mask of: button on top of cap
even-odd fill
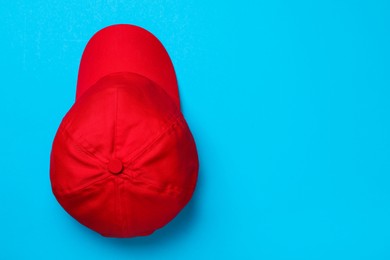
[[[108,164],[108,169],[111,173],[116,174],[118,174],[122,172],[123,168],[122,162],[120,160],[116,159],[111,159],[109,163]]]

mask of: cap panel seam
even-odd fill
[[[119,233],[120,233],[120,215],[119,204],[121,203],[118,203],[120,199],[118,185],[119,180],[118,178],[114,178],[114,188],[113,195],[115,199],[114,200],[114,219],[116,219],[116,221]]]
[[[104,166],[104,162],[103,162],[97,157],[92,153],[87,150],[86,149],[86,148],[76,142],[72,137],[69,132],[68,132],[64,129],[59,129],[58,133],[62,134],[67,137],[71,141],[70,144],[78,151],[93,159],[94,159],[99,162],[96,165],[106,174],[107,170]],[[82,190],[100,181],[108,178],[112,175],[108,175],[91,182],[71,190],[67,192],[63,191],[62,192],[57,189],[56,188],[56,193],[63,195],[70,195],[74,193]]]
[[[119,184],[118,188],[119,196],[119,201],[118,199],[119,204],[119,208],[120,208],[118,216],[120,217],[120,219],[119,223],[121,224],[120,227],[120,231],[122,234],[126,234],[126,217],[125,217],[127,213],[126,210],[126,205],[124,202],[124,196],[123,192],[124,184],[124,180],[121,178],[116,178],[120,181]]]
[[[152,192],[156,194],[164,194],[171,197],[175,197],[180,196],[184,191],[185,193],[185,189],[181,189],[175,186],[171,185],[167,186],[163,188],[147,179],[143,179],[142,182],[145,182],[146,185],[140,185],[129,177],[129,175],[125,174],[123,174],[121,178],[128,180],[131,184],[136,186],[139,188]]]
[[[116,145],[117,135],[117,124],[118,106],[118,86],[116,86],[115,97],[115,109],[114,126],[114,133],[113,146],[113,150],[114,158],[116,158],[116,149],[117,143]]]
[[[136,160],[140,157],[146,152],[153,147],[153,145],[161,139],[165,133],[169,131],[174,125],[178,124],[178,121],[183,121],[179,119],[183,119],[179,113],[175,113],[175,114],[170,121],[166,124],[161,129],[150,142],[146,143],[143,147],[141,147],[137,153],[131,155],[124,160],[125,167],[131,166],[134,162]]]
[[[98,179],[90,183],[84,185],[73,190],[69,192],[62,192],[57,189],[53,189],[57,195],[66,196],[71,196],[78,192],[79,192],[97,183],[105,180],[112,177],[113,176],[105,176],[105,177]]]
[[[97,160],[99,163],[100,161],[99,167],[105,170],[105,168],[101,165],[104,165],[104,162],[94,153],[87,150],[87,148],[86,148],[79,143],[75,141],[75,140],[71,135],[66,129],[59,129],[59,132],[68,137],[71,141],[71,145],[79,151],[82,152],[86,155]],[[82,140],[87,143],[89,143],[84,139]]]
[[[118,229],[118,233],[122,233],[121,220],[121,209],[122,201],[121,203],[120,185],[119,181],[121,181],[117,178],[115,178],[114,183],[114,190],[115,188],[114,195],[115,193],[114,208],[115,216]],[[113,139],[112,141],[113,145],[112,149],[113,157],[116,158],[116,150],[117,130],[117,124],[118,104],[118,86],[116,86],[115,89],[115,105],[114,126],[114,132]]]
[[[131,166],[135,160],[139,158],[148,151],[155,147],[153,146],[162,140],[164,136],[171,131],[174,131],[175,127],[179,125],[184,125],[184,120],[179,115],[176,119],[155,138],[140,152],[137,154],[136,158],[131,161],[127,166]],[[147,182],[151,189],[147,189],[154,192],[159,193],[158,189],[169,195],[180,195],[185,190],[181,188],[174,185],[171,185],[164,187],[146,178],[141,181]],[[133,167],[126,167],[123,173],[124,177],[125,176],[135,185],[134,179],[138,179],[131,173],[135,171],[142,172],[144,170],[137,168],[136,170],[130,169]]]

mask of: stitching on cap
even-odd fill
[[[79,143],[75,141],[75,140],[71,135],[66,129],[59,129],[59,132],[63,134],[68,137],[69,140],[71,140],[71,145],[79,151],[93,158],[94,158],[101,163],[99,166],[100,168],[105,169],[102,165],[105,163],[98,157],[93,153],[89,151],[83,146]],[[85,139],[82,140],[86,142],[87,143],[85,140]]]
[[[113,149],[114,159],[116,156],[116,148],[117,132],[117,123],[118,107],[118,87],[116,87],[115,102],[115,109],[114,126],[114,132],[113,145]]]
[[[157,194],[164,194],[164,195],[176,197],[185,192],[185,189],[178,188],[177,186],[171,185],[167,185],[164,187],[155,183],[154,183],[147,179],[142,179],[142,181],[147,185],[139,185],[139,183],[133,181],[127,174],[123,174],[120,178],[126,179],[131,182],[131,184],[140,188]]]
[[[59,129],[59,133],[64,135],[65,136],[71,141],[70,144],[78,151],[85,154],[86,155],[91,158],[95,159],[100,163],[97,163],[97,166],[104,172],[106,172],[106,168],[102,165],[105,164],[97,157],[92,153],[87,150],[81,145],[74,140],[70,134],[64,129]],[[90,183],[88,183],[82,186],[69,191],[61,191],[58,189],[56,189],[56,193],[63,195],[71,195],[76,192],[84,189],[94,184],[107,178],[112,177],[109,175],[98,179]]]
[[[84,185],[73,190],[69,192],[62,192],[57,189],[52,189],[54,190],[56,194],[67,197],[67,196],[71,196],[78,192],[88,188],[89,187],[97,183],[105,180],[112,177],[113,176],[106,176],[102,178],[101,178],[90,183]]]
[[[118,180],[120,180],[119,186],[120,206],[120,214],[117,215],[121,216],[121,219],[119,223],[121,223],[121,233],[124,234],[126,233],[126,218],[125,216],[127,212],[126,211],[126,206],[123,199],[124,195],[124,179],[122,178],[118,178]]]
[[[183,124],[184,123],[180,116],[177,116],[169,126],[164,129],[164,130],[138,153],[132,159],[126,166],[131,166],[134,162],[136,160],[139,158],[148,151],[152,149],[156,144],[162,140],[164,136],[174,130],[179,124]],[[172,185],[164,187],[157,184],[147,179],[143,179],[142,181],[147,183],[152,187],[153,187],[158,190],[160,190],[164,193],[169,195],[173,193],[177,195],[183,192],[185,190],[173,185]],[[134,170],[130,169],[128,169],[132,167],[126,167],[123,173],[132,183],[132,177],[133,179],[131,172],[135,171]],[[137,169],[136,171],[143,172],[142,169]],[[159,192],[153,189],[147,189],[156,192]]]
[[[134,163],[135,159],[136,160],[146,152],[153,147],[154,144],[161,139],[163,135],[176,125],[180,121],[181,117],[180,114],[177,113],[165,126],[161,128],[161,129],[151,141],[147,143],[141,148],[140,148],[138,152],[127,157],[124,161],[126,163],[125,167],[129,166]]]
[[[117,219],[117,221],[119,229],[119,233],[121,233],[121,224],[120,226],[121,220],[121,209],[120,205],[122,204],[120,190],[119,186],[120,186],[118,177],[117,179],[116,177],[114,180],[114,190],[115,188],[114,195],[115,193],[114,208],[115,216],[113,217]],[[117,130],[117,121],[118,103],[117,105],[118,97],[118,87],[116,87],[115,90],[115,105],[114,126],[114,134],[112,142],[113,148],[112,146],[114,158],[116,157],[116,150]]]

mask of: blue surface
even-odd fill
[[[3,1],[0,10],[1,19],[0,64],[1,75],[0,92],[0,170],[1,178],[0,201],[0,259],[198,259],[390,259],[390,75],[390,5],[387,1],[228,1]],[[66,214],[52,195],[49,180],[49,156],[54,135],[62,118],[74,101],[78,65],[83,50],[90,37],[101,28],[116,23],[132,23],[148,29],[162,41],[172,58],[179,80],[183,111],[196,139],[201,163],[199,183],[192,201],[176,219],[163,229],[148,237],[133,239],[106,239],[80,225]]]

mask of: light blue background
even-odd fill
[[[0,171],[1,177],[0,200],[0,259],[182,259],[390,259],[390,75],[390,5],[387,1],[113,1],[2,1],[0,11],[0,72]],[[79,62],[83,50],[90,37],[101,28],[116,23],[132,23],[148,29],[160,39],[170,54],[178,76],[183,110],[197,143],[201,166],[198,186],[192,201],[174,221],[150,237],[131,239],[107,239],[83,227],[65,213],[52,195],[49,179],[49,157],[52,141],[61,119],[73,103]]]

